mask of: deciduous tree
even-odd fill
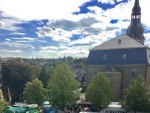
[[[104,75],[103,73],[98,73],[92,80],[90,84],[88,86],[86,92],[86,99],[92,103],[93,104],[97,106],[105,108],[106,107],[108,107],[109,103],[110,101],[111,103],[112,95],[112,91],[110,86],[110,82],[108,80]]]
[[[11,59],[12,60],[8,60],[2,63],[1,74],[2,83],[3,87],[2,88],[4,95],[7,95],[8,91],[7,93],[8,86],[11,92],[12,98],[13,101],[20,101],[20,99],[22,95],[23,89],[25,86],[25,85],[27,82],[32,80],[33,78],[33,72],[31,66],[25,63],[16,61],[17,60]]]
[[[38,104],[40,107],[44,101],[48,99],[46,98],[47,96],[47,91],[44,87],[43,89],[43,85],[41,81],[36,78],[31,82],[27,82],[24,89],[23,96],[25,100],[26,100],[28,104]]]
[[[9,106],[9,102],[7,101],[6,100],[3,95],[3,93],[1,89],[0,90],[0,113],[2,113],[3,109],[8,106]]]
[[[68,65],[64,63],[62,64],[58,64],[54,70],[54,74],[51,77],[48,83],[48,87],[49,93],[48,97],[53,104],[54,106],[58,106],[62,108],[64,108],[64,106],[68,103],[72,104],[75,103],[75,98],[76,96],[75,91],[79,88],[79,84],[77,80],[75,78],[72,71],[70,69]]]
[[[143,77],[140,75],[136,78],[138,79],[132,79],[131,84],[128,88],[125,89],[125,95],[123,100],[121,101],[122,107],[129,111],[134,111],[136,113],[136,111],[138,111],[149,112],[150,110],[150,100],[149,102],[150,97],[150,93],[148,89],[145,84]]]

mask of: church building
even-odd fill
[[[112,101],[120,101],[123,97],[123,90],[129,86],[131,82],[132,78],[136,78],[138,75],[142,75],[144,77],[147,87],[150,88],[150,48],[144,45],[144,39],[145,41],[144,34],[143,36],[144,32],[141,22],[141,9],[139,4],[139,0],[135,0],[134,7],[133,5],[131,17],[131,22],[129,26],[126,31],[126,34],[123,34],[112,39],[90,50],[87,60],[86,77],[86,85],[88,86],[92,79],[98,72],[102,72],[107,77],[110,82],[110,85],[112,89],[113,93],[113,97],[114,97]]]

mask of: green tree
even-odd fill
[[[0,88],[0,113],[2,113],[2,112],[4,108],[9,106],[9,102],[5,101],[7,100],[2,97],[4,97],[3,94],[2,90]]]
[[[33,77],[36,78],[40,76],[41,68],[40,66],[31,66],[32,68],[33,73]]]
[[[47,96],[47,91],[44,87],[43,89],[43,85],[41,81],[36,78],[31,82],[27,82],[25,85],[24,91],[23,94],[24,99],[26,100],[28,104],[38,104],[40,107],[42,105],[42,101],[43,102],[46,100]]]
[[[98,73],[92,80],[90,84],[88,86],[86,90],[86,99],[92,103],[93,104],[97,106],[105,108],[106,107],[108,107],[109,103],[110,101],[111,103],[112,95],[112,91],[110,86],[110,82],[108,80],[104,75],[103,73]]]
[[[49,79],[47,80],[51,79],[50,78],[54,73],[55,68],[52,66],[51,67],[48,71],[47,74]]]
[[[140,75],[136,78],[138,79],[132,79],[131,83],[129,87],[125,89],[125,95],[123,100],[121,101],[122,107],[129,111],[134,111],[136,113],[136,111],[144,111],[142,112],[150,111],[150,103],[149,101],[150,97],[150,93],[148,89],[145,84],[145,82],[142,76]]]
[[[48,97],[51,102],[53,102],[54,107],[55,106],[59,106],[63,109],[68,103],[73,104],[75,103],[75,98],[76,96],[75,91],[79,88],[79,84],[77,80],[75,78],[72,71],[70,69],[68,65],[64,63],[60,64],[58,64],[54,70],[54,74],[53,74],[48,82],[48,87],[47,87],[49,91],[49,93]]]
[[[29,65],[25,63],[16,61],[17,60],[11,59],[12,60],[8,60],[2,63],[1,73],[1,77],[3,86],[2,88],[4,95],[8,97],[7,94],[7,92],[8,86],[11,92],[13,102],[14,101],[20,101],[20,97],[22,100],[22,95],[23,89],[25,86],[25,85],[27,82],[32,80],[33,78],[33,74],[32,67]]]
[[[47,71],[44,65],[42,68],[39,76],[38,79],[41,80],[42,83],[44,88],[46,88],[48,80],[49,80],[49,75],[48,77]]]

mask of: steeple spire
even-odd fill
[[[132,9],[132,15],[141,15],[141,9],[139,5],[139,0],[135,0],[134,7]]]
[[[131,17],[131,22],[128,28],[127,29],[126,33],[129,37],[133,38],[139,42],[143,44],[144,44],[144,41],[145,39],[143,35],[144,31],[141,23],[141,9],[139,4],[139,0],[135,0],[134,7],[133,5]]]

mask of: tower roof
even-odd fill
[[[144,34],[143,36],[144,31],[143,27],[141,23],[141,9],[139,4],[139,0],[135,0],[135,1],[134,5],[132,9],[131,22],[128,28],[127,29],[126,34],[130,37],[135,39],[141,43],[144,44],[144,39],[145,41]]]
[[[134,7],[132,9],[132,15],[137,15],[141,14],[141,9],[139,4],[139,0],[135,0]]]

